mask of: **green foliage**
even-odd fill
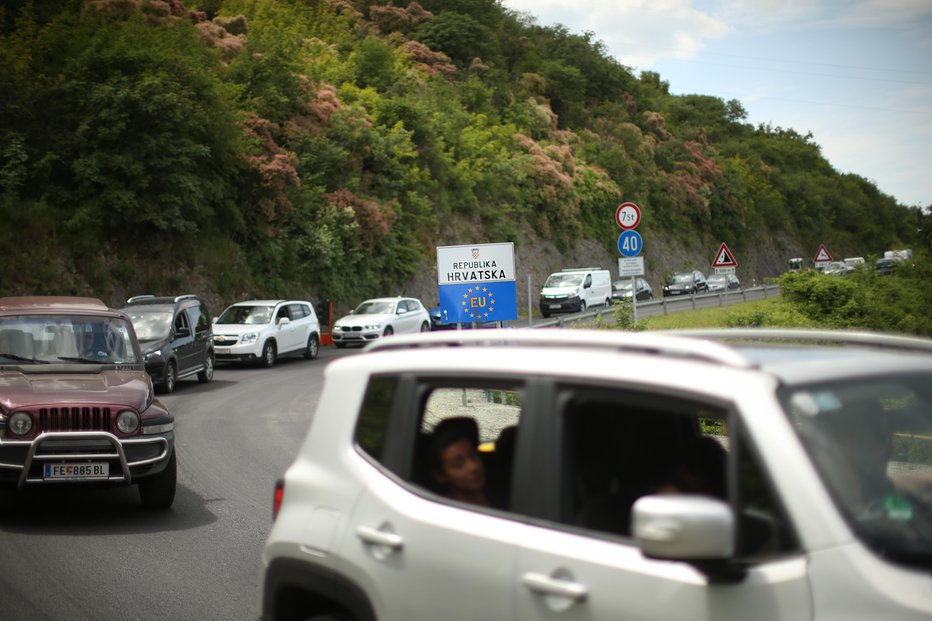
[[[612,246],[617,233],[606,215],[621,199],[638,201],[644,214],[643,230],[679,236],[713,235],[740,249],[765,229],[805,246],[827,242],[836,252],[856,254],[893,247],[930,248],[930,214],[900,206],[865,179],[833,171],[811,136],[772,126],[750,127],[740,103],[701,95],[675,96],[657,73],[643,72],[637,78],[588,33],[572,34],[563,26],[540,27],[527,15],[507,11],[498,0],[424,0],[424,13],[411,5],[293,0],[207,0],[185,3],[152,3],[16,0],[4,6],[0,36],[0,229],[1,277],[6,291],[86,293],[115,280],[162,290],[191,283],[189,272],[149,268],[167,247],[186,267],[200,266],[218,296],[289,295],[316,291],[334,300],[347,300],[408,281],[441,240],[514,240],[529,226],[559,249],[571,251],[584,236]],[[888,281],[799,285],[799,301],[762,311],[746,310],[729,319],[736,326],[801,321],[884,326],[923,333],[928,295],[915,293],[919,266]],[[184,8],[202,10],[211,21],[194,24]],[[873,298],[896,299],[897,312],[886,310]],[[49,259],[27,262],[22,247]]]
[[[892,275],[884,276],[872,270],[862,269],[843,277],[824,275],[813,271],[787,273],[778,279],[784,296],[801,314],[820,325],[836,328],[856,328],[889,331],[930,336],[932,332],[932,317],[928,312],[932,298],[928,285],[932,276],[932,267],[920,260],[914,265],[902,264]]]

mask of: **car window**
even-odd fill
[[[473,489],[486,501],[475,505],[506,510],[510,503],[510,492],[515,443],[521,417],[523,399],[519,386],[497,382],[464,383],[459,380],[425,380],[418,389],[418,399],[408,404],[411,411],[393,410],[392,403],[398,393],[398,380],[377,377],[369,384],[356,433],[356,443],[361,450],[393,471],[418,489],[430,493],[440,502],[463,500],[457,495],[464,489]],[[404,430],[395,442],[409,449],[401,460],[387,459],[386,447],[393,412],[403,418]],[[450,456],[451,444],[455,452],[461,445],[464,454]]]
[[[288,307],[287,305],[283,305],[278,308],[275,317],[275,323],[278,323],[281,319],[286,318],[290,319],[289,314]]]
[[[186,312],[182,311],[177,314],[175,318],[174,326],[175,334],[180,334],[184,332],[190,333],[190,323]]]
[[[881,556],[908,563],[927,564],[932,552],[932,457],[932,379],[928,373],[906,373],[804,386],[788,392],[784,398],[784,407],[794,427],[837,505],[858,537]]]
[[[211,326],[209,314],[203,304],[200,304],[188,310],[194,323],[196,332],[201,333],[209,330]]]
[[[265,324],[269,323],[272,317],[273,307],[266,305],[238,305],[227,308],[218,319],[217,323],[222,324],[232,324],[255,325]]]
[[[306,316],[305,306],[300,304],[288,304],[288,311],[292,320],[297,320],[302,318]]]
[[[167,338],[172,326],[172,313],[170,309],[166,310],[150,310],[134,308],[128,308],[124,310],[130,318],[137,336],[140,341],[145,341],[162,339]]]
[[[739,556],[748,558],[787,552],[795,547],[788,522],[753,452],[748,447],[732,442],[726,412],[719,408],[666,396],[655,396],[596,388],[572,386],[561,390],[562,452],[567,461],[561,469],[560,521],[564,524],[611,536],[631,537],[631,510],[637,498],[652,494],[702,494],[730,502],[740,517],[736,545]],[[731,472],[738,472],[737,481],[729,480]]]

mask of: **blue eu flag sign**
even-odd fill
[[[513,280],[503,282],[480,282],[464,284],[448,284],[439,286],[439,300],[441,309],[447,312],[446,321],[450,323],[462,323],[517,320],[516,284]]]

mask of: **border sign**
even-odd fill
[[[827,250],[824,244],[821,244],[819,249],[814,259],[815,263],[827,262],[831,262],[833,260],[831,256]]]
[[[625,230],[635,229],[639,225],[641,218],[641,213],[639,207],[635,204],[631,202],[626,202],[619,205],[615,214],[615,220],[619,227]]]
[[[451,323],[487,322],[517,319],[517,300],[515,276],[514,243],[499,243],[437,247],[438,295],[441,313]]]

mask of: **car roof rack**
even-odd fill
[[[562,269],[561,272],[589,271],[601,270],[603,269],[600,265],[595,267],[588,267],[566,268]]]
[[[779,328],[730,328],[728,329],[691,329],[657,332],[663,334],[688,336],[721,341],[738,341],[744,344],[757,342],[795,344],[829,344],[862,346],[880,349],[888,349],[932,353],[932,339],[910,336],[861,331]]]
[[[179,302],[185,300],[192,299],[197,299],[197,295],[195,294],[185,294],[177,296],[174,299],[175,302]]]
[[[493,329],[483,330],[431,332],[408,335],[396,335],[368,343],[364,350],[368,352],[381,352],[411,349],[491,345],[533,347],[574,346],[607,351],[653,353],[703,361],[739,368],[751,368],[756,364],[733,348],[723,344],[698,338],[684,338],[657,332],[633,332],[598,330],[545,328],[541,329]]]
[[[152,294],[143,294],[141,295],[137,295],[131,297],[125,302],[129,304],[148,299],[153,299],[157,297]]]

